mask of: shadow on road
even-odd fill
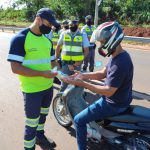
[[[54,148],[42,145],[38,145],[41,149],[42,150],[57,150]],[[57,147],[56,146],[56,148],[57,148]]]
[[[76,137],[75,129],[73,127],[70,127],[66,128],[66,129],[71,136]]]
[[[90,141],[88,141],[87,144],[87,150],[117,150],[115,149],[110,145],[106,143],[101,144],[99,143],[97,144]],[[70,135],[76,138],[75,129],[73,127],[70,127],[66,128],[66,129]]]

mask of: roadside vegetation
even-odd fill
[[[10,25],[14,25],[15,23],[20,22],[20,24],[29,22],[33,20],[35,16],[36,11],[41,8],[44,7],[49,7],[55,11],[58,19],[63,19],[68,18],[69,20],[69,16],[75,16],[81,20],[82,21],[84,21],[84,17],[88,14],[90,14],[94,17],[95,5],[95,0],[16,0],[16,2],[9,7],[5,11],[1,5],[0,10],[0,17],[1,19],[0,24]],[[103,0],[103,1],[99,8],[99,23],[107,20],[118,20],[122,24],[126,26],[133,26],[137,25],[142,26],[147,26],[150,22],[150,1],[148,0]],[[18,11],[19,8],[23,8],[19,10]]]
[[[71,15],[72,16],[76,16],[80,21],[81,25],[81,27],[84,22],[84,20],[85,16],[91,14],[94,19],[95,7],[95,1],[97,0],[16,0],[9,8],[5,9],[1,6],[0,7],[0,25],[6,26],[10,26],[25,27],[29,25],[34,20],[37,10],[43,7],[48,7],[52,9],[55,13],[56,14],[56,18],[61,21],[64,19],[69,19]],[[127,34],[131,34],[130,30],[137,30],[133,32],[133,35],[136,31],[137,36],[143,36],[150,37],[150,24],[150,1],[148,0],[102,0],[102,2],[100,6],[99,7],[99,18],[98,20],[99,24],[106,21],[111,21],[116,20],[120,22],[123,26]],[[142,27],[141,31],[136,27]],[[141,34],[144,32],[149,33],[147,34]],[[143,28],[147,30],[145,32],[143,29]]]

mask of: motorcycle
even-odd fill
[[[87,124],[87,139],[93,142],[97,143],[101,143],[102,141],[106,141],[107,143],[112,145],[115,149],[132,150],[150,150],[150,109],[140,106],[131,105],[126,111],[115,116],[110,117],[103,120],[99,120],[91,122],[92,123]],[[68,128],[73,124],[73,117],[84,109],[89,105],[85,99],[85,92],[84,88],[79,87],[72,85],[68,85],[68,86],[64,92],[59,92],[53,100],[52,107],[54,115],[58,123],[63,127]]]

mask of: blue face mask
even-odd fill
[[[47,25],[41,24],[43,25],[39,26],[40,32],[43,34],[47,34],[51,31],[51,27],[45,26]]]

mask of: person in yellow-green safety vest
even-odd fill
[[[95,45],[94,43],[90,43],[89,49],[89,53],[88,55],[84,60],[83,67],[83,71],[86,71],[89,64],[89,71],[92,72],[94,71],[95,55]],[[81,32],[85,32],[87,35],[89,42],[91,37],[91,36],[94,30],[95,30],[95,26],[92,25],[92,16],[90,15],[86,16],[85,19],[86,25],[82,27]]]
[[[57,61],[61,54],[61,62],[62,66],[61,71],[65,74],[70,75],[74,73],[74,70],[76,70],[80,71],[81,69],[81,65],[83,62],[84,58],[88,55],[89,49],[89,42],[87,37],[85,33],[81,33],[78,28],[79,23],[78,20],[74,19],[69,22],[69,30],[67,30],[61,33],[56,49],[55,57],[56,61]],[[64,91],[67,86],[67,84],[63,82],[62,81],[61,88],[60,92]],[[61,48],[61,52],[60,50]]]
[[[65,31],[69,29],[69,21],[67,20],[63,20],[62,23],[61,27],[62,29],[61,28],[60,32],[61,34],[64,30]]]
[[[53,26],[52,29],[49,34],[46,34],[46,37],[50,38],[48,39],[52,41],[53,45],[53,52],[55,55],[55,51],[58,40],[60,35],[60,31],[61,27],[58,21],[57,20],[58,24],[57,26]],[[56,77],[54,79],[54,83],[58,84],[59,86],[61,84],[60,80]],[[55,56],[53,60],[52,58],[51,60],[53,63],[52,69],[53,68],[56,66],[55,61]]]
[[[57,26],[53,26],[51,32],[48,34],[46,34],[46,38],[47,37],[52,41],[53,45],[53,50],[55,54],[55,51],[57,44],[60,34],[60,31],[61,27],[59,23]]]
[[[54,16],[54,12],[47,8],[41,8],[37,13],[34,21],[30,27],[24,29],[14,36],[14,37],[11,41],[10,48],[7,60],[10,61],[12,72],[19,75],[20,82],[21,84],[21,88],[24,98],[25,123],[24,144],[24,150],[35,150],[36,143],[41,146],[52,147],[56,147],[56,143],[52,140],[47,138],[44,133],[44,127],[47,114],[48,116],[49,109],[53,95],[53,79],[58,73],[51,71],[51,58],[53,57],[52,50],[52,44],[50,40],[44,34],[48,34],[51,30],[52,25],[57,26],[57,23]]]

